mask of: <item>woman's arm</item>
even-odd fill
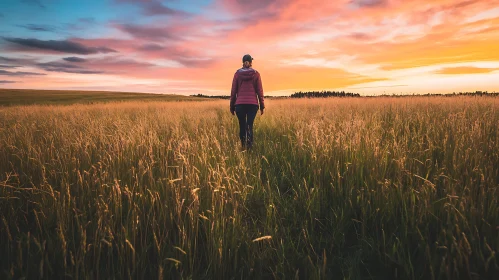
[[[235,105],[237,96],[238,88],[237,77],[237,73],[235,73],[234,76],[232,83],[231,91],[230,108],[231,113],[234,114],[235,109]]]
[[[257,84],[256,90],[257,88],[257,94],[259,101],[260,106],[260,110],[262,110],[265,108],[264,101],[264,95],[262,83],[260,74],[258,72],[257,81],[256,80]]]

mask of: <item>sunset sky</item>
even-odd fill
[[[365,94],[446,93],[456,91],[499,91],[499,0],[345,0],[329,1],[307,0],[188,0],[184,1],[176,0],[1,0],[0,5],[0,88],[69,89],[125,91],[185,94],[229,95],[233,73],[241,66],[242,55],[249,53],[255,58],[253,67],[261,73],[265,95],[287,95],[296,91],[319,90],[346,90]]]

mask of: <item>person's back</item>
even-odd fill
[[[253,134],[252,129],[254,120],[259,106],[262,115],[264,111],[264,96],[261,78],[259,72],[252,68],[252,62],[253,58],[249,55],[245,55],[243,58],[243,67],[237,70],[234,76],[232,84],[231,93],[230,110],[232,114],[236,113],[239,120],[240,130],[240,137],[243,148],[252,148]]]
[[[259,105],[259,98],[261,101],[261,108],[263,108],[263,92],[261,80],[260,75],[256,70],[250,67],[246,68],[244,67],[237,70],[234,76],[234,81],[232,91],[234,93],[236,93],[234,105],[244,104],[248,104]]]

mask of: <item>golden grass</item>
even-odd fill
[[[0,107],[0,278],[66,278],[115,279],[130,278],[259,279],[263,278],[344,279],[493,279],[499,272],[497,253],[499,249],[499,104],[497,99],[468,97],[444,98],[415,97],[411,98],[372,98],[269,101],[265,115],[256,119],[254,151],[240,153],[236,119],[229,113],[227,101],[170,103],[164,102],[132,102],[89,105]]]
[[[132,101],[206,101],[206,98],[202,98],[171,94],[152,94],[144,93],[122,92],[96,91],[57,90],[41,90],[19,89],[0,89],[0,106],[31,105],[37,104],[54,105],[65,105],[82,103],[87,104],[111,102]]]

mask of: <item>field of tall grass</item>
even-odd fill
[[[237,121],[229,112],[229,101],[183,102],[138,102],[59,106],[23,106],[0,108],[0,279],[59,279],[63,278],[86,279],[478,279],[499,279],[499,99],[471,97],[408,97],[404,98],[345,98],[269,101],[264,116],[258,116],[255,125],[255,145],[253,151],[240,151]]]
[[[158,94],[126,92],[92,91],[62,90],[42,90],[20,89],[0,89],[0,106],[33,105],[57,105],[84,104],[89,104],[109,102],[136,101],[196,101],[207,100],[203,98],[171,94]]]

